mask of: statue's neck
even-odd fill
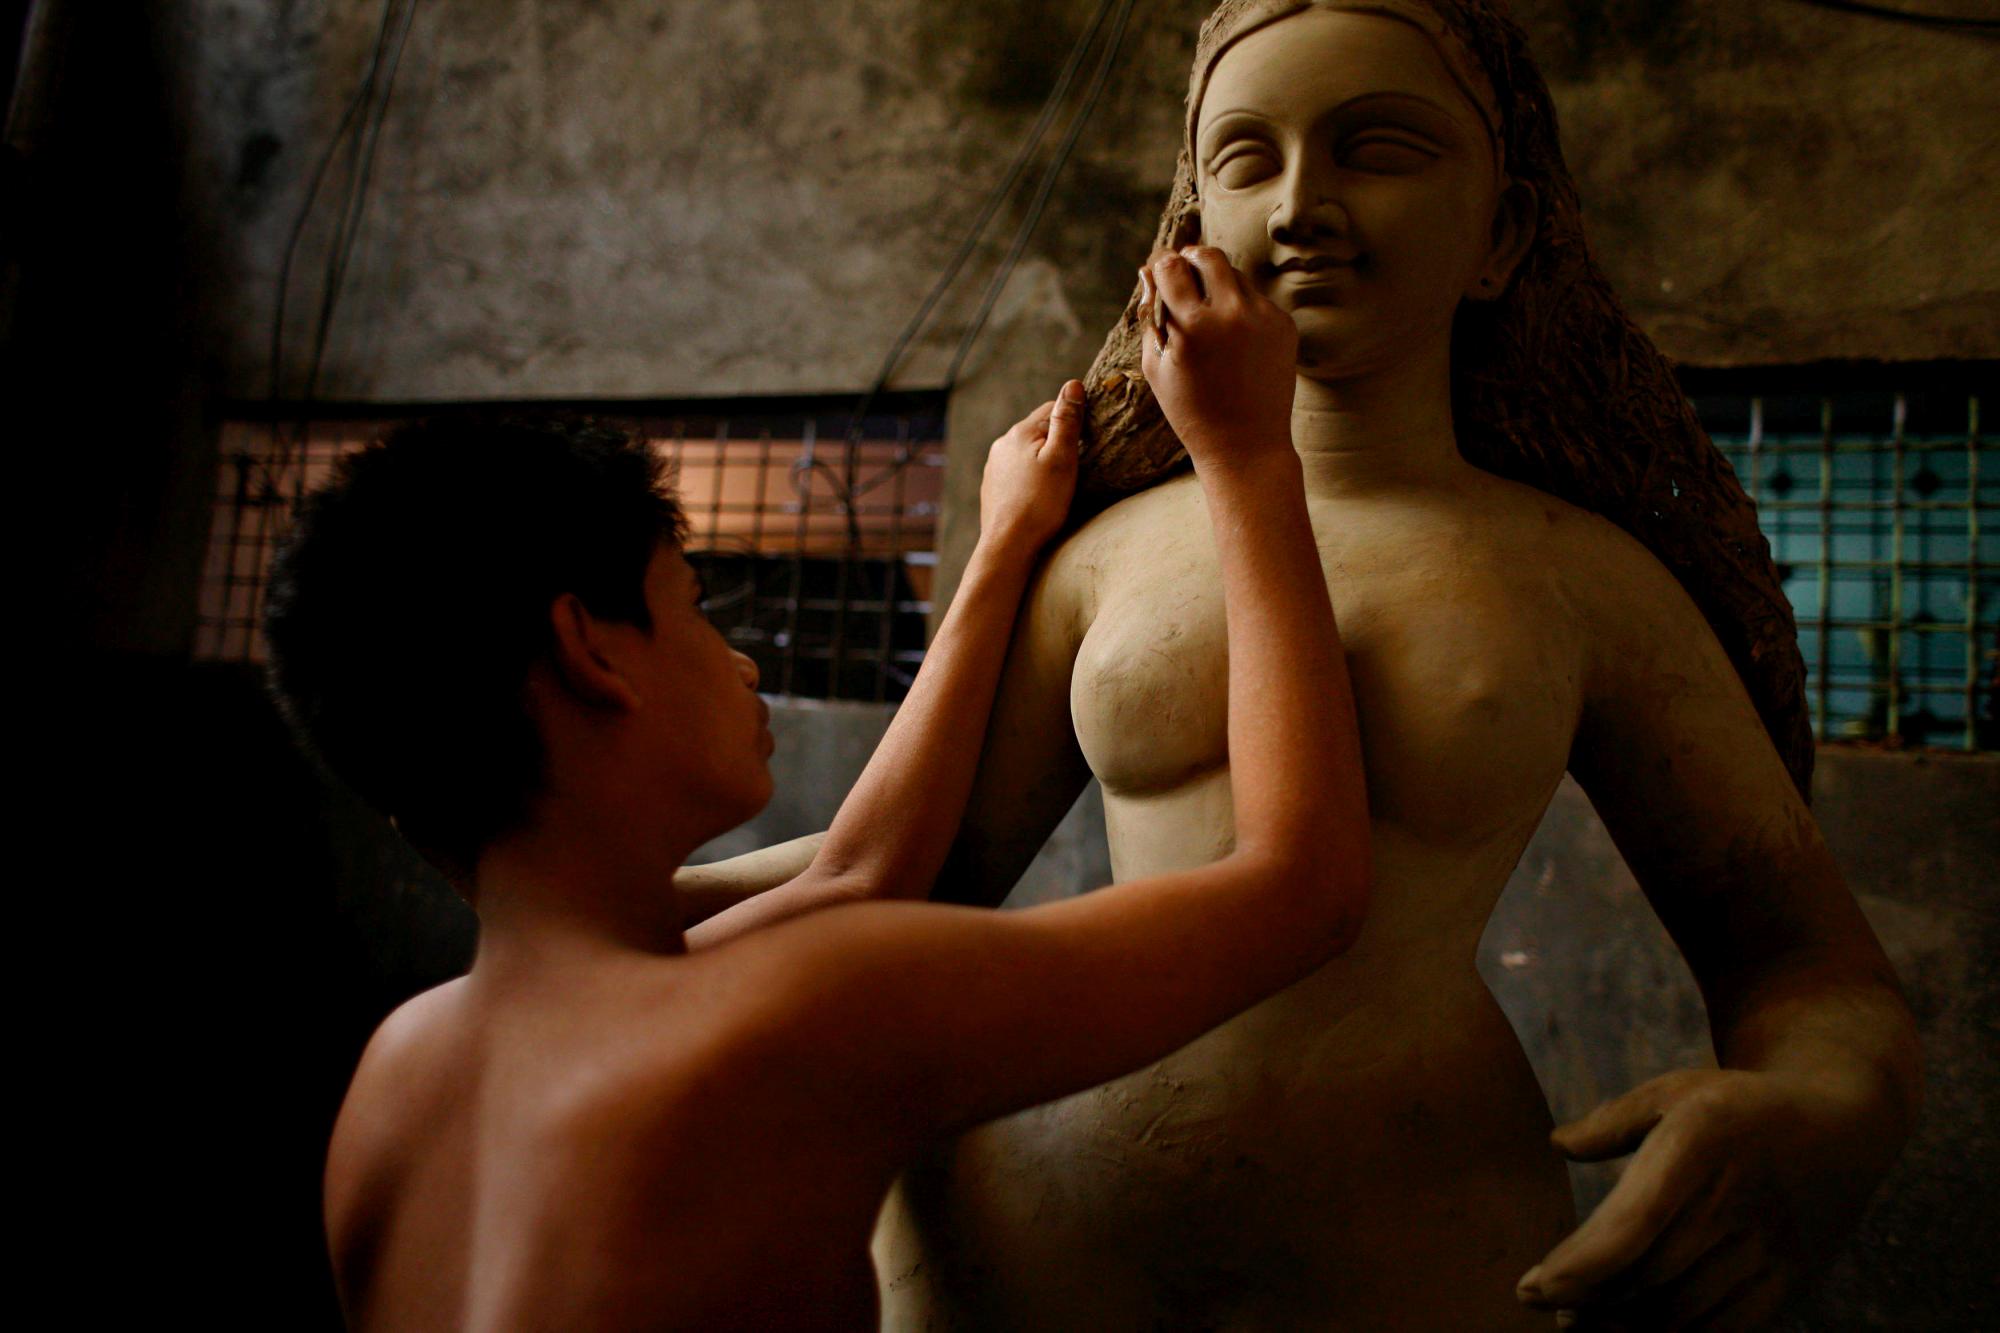
[[[1390,486],[1428,485],[1448,482],[1469,468],[1458,450],[1451,411],[1448,349],[1439,357],[1409,360],[1390,367],[1340,379],[1297,378],[1292,419],[1293,442],[1303,461],[1307,492],[1312,495],[1331,496]]]

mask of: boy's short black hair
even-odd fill
[[[660,542],[685,540],[685,524],[655,452],[625,431],[582,419],[460,416],[411,424],[342,460],[331,483],[308,498],[274,566],[265,617],[270,679],[282,709],[311,752],[448,869],[464,875],[492,838],[519,825],[542,782],[542,745],[522,699],[528,669],[550,644],[549,607],[560,594],[575,593],[594,615],[651,629],[642,584]]]

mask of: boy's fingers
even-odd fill
[[[1026,438],[1039,442],[1047,433],[1057,403],[1052,400],[1039,405],[1014,428]]]
[[[1065,383],[1053,405],[1049,432],[1040,452],[1045,459],[1061,451],[1073,452],[1081,433],[1085,396],[1081,381],[1071,380]]]
[[[1161,300],[1171,315],[1186,315],[1201,303],[1203,296],[1195,267],[1179,254],[1165,254],[1155,260],[1150,269]]]
[[[1180,253],[1196,270],[1209,300],[1215,301],[1232,297],[1240,298],[1243,294],[1237,273],[1224,252],[1213,246],[1190,246]]]

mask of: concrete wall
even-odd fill
[[[775,394],[861,388],[1011,155],[1094,0],[1021,0],[943,6],[927,0],[646,4],[597,0],[485,0],[479,5],[426,5],[416,16],[378,158],[373,203],[331,345],[323,392],[364,399]],[[1788,4],[1725,6],[1685,0],[1524,0],[1517,6],[1554,87],[1600,255],[1632,305],[1672,354],[1703,365],[1865,356],[1904,359],[2000,355],[2000,49],[1990,42]],[[198,213],[217,219],[209,269],[222,386],[241,397],[263,394],[276,273],[312,167],[360,76],[382,7],[374,0],[203,0],[177,8],[196,60],[178,74],[193,117],[192,187]],[[1010,317],[1093,336],[1107,324],[1147,243],[1172,167],[1192,36],[1208,0],[1159,0],[1138,6],[1126,50],[1030,251]],[[978,288],[968,283],[903,373],[909,385],[934,383]],[[296,347],[311,316],[311,299],[294,309]],[[318,256],[325,233],[311,230],[303,254]]]
[[[919,0],[650,5],[599,0],[488,0],[477,6],[425,6],[416,16],[383,132],[369,209],[327,348],[321,396],[368,400],[725,396],[857,391],[865,386],[1003,170],[1096,0],[1017,0],[946,6]],[[1723,6],[1684,0],[1522,0],[1516,7],[1554,90],[1598,255],[1639,318],[1672,356],[1703,365],[1994,357],[2000,339],[2000,44],[1794,4]],[[1119,66],[952,400],[939,590],[948,596],[975,537],[977,471],[987,442],[1088,364],[1148,245],[1177,151],[1188,59],[1207,0],[1155,0],[1138,8]],[[189,58],[174,72],[190,109],[189,212],[212,220],[201,262],[214,386],[235,398],[267,393],[277,275],[313,169],[364,69],[381,9],[371,0],[200,0],[176,12]],[[1018,199],[1000,219],[896,377],[906,387],[935,386],[1022,209]],[[301,385],[336,188],[305,230],[286,328],[285,385]]]

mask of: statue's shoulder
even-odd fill
[[[1577,568],[1586,572],[1607,562],[1620,568],[1634,561],[1657,563],[1643,545],[1610,520],[1590,510],[1524,483],[1480,472],[1478,503],[1497,531],[1509,538],[1509,544],[1530,547],[1558,567]]]
[[[1164,532],[1179,530],[1200,507],[1200,487],[1192,471],[1186,471],[1147,488],[1120,498],[1082,523],[1063,545],[1081,552],[1100,556],[1128,543],[1154,541]]]
[[[1036,594],[1045,600],[1074,607],[1087,626],[1106,593],[1154,570],[1160,553],[1195,534],[1205,539],[1210,529],[1201,512],[1199,485],[1190,471],[1124,497],[1088,518],[1058,543],[1045,561]]]

